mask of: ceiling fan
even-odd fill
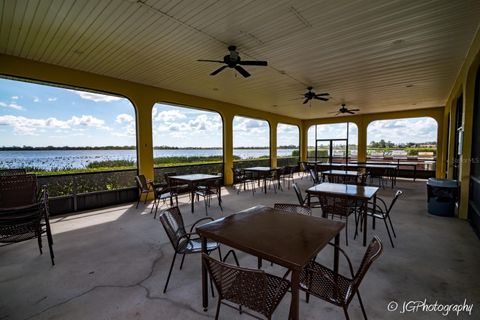
[[[210,60],[200,59],[196,61],[209,62],[224,63],[226,64],[209,74],[213,76],[224,70],[226,67],[233,68],[239,72],[245,78],[251,75],[248,71],[243,68],[242,65],[261,66],[267,66],[267,61],[247,61],[241,60],[240,56],[236,50],[236,46],[232,45],[228,47],[229,53],[228,55],[224,56],[223,60]]]
[[[342,114],[348,113],[349,114],[356,114],[354,113],[361,110],[359,109],[349,109],[347,108],[345,103],[342,103],[340,109],[338,111],[330,112],[330,114],[335,113],[336,116]]]
[[[305,99],[303,103],[304,104],[313,99],[321,100],[324,101],[328,101],[329,99],[330,98],[325,96],[329,96],[329,93],[324,93],[316,94],[313,90],[313,86],[312,88],[311,86],[307,88],[308,90],[309,91],[304,94],[303,95]]]

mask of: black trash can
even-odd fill
[[[428,204],[428,212],[434,215],[451,217],[455,215],[455,210],[456,202],[458,201],[459,187],[458,181],[456,180],[441,179],[429,178],[427,184],[427,190],[428,196],[427,200]]]

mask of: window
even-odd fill
[[[349,160],[357,160],[358,142],[358,128],[355,123],[351,122],[347,123],[323,124],[311,126],[308,131],[308,158],[313,159],[315,158],[315,148],[317,147],[317,160],[326,162],[333,161],[344,161],[347,154],[346,141],[348,138],[348,154]],[[330,142],[332,146],[332,154],[330,160]],[[344,139],[346,140],[337,140],[339,139]]]
[[[107,94],[10,79],[0,79],[0,155],[0,168],[16,168],[21,167],[38,174],[55,173],[65,173],[111,169],[136,168],[136,134],[134,109],[130,101],[124,98]]]
[[[427,117],[413,118],[387,120],[380,120],[371,122],[367,129],[367,139],[368,143],[367,150],[367,159],[370,161],[405,161],[417,163],[417,169],[434,170],[437,150],[437,123],[433,118]]]
[[[223,124],[221,116],[218,113],[209,111],[157,103],[152,110],[152,125],[154,152],[154,162],[155,166],[166,166],[183,164],[223,162]]]
[[[270,156],[270,130],[268,122],[264,120],[260,120],[238,116],[235,116],[233,120],[233,138],[234,156],[235,160],[246,159],[262,159],[268,163]]]
[[[277,127],[277,162],[278,166],[291,165],[297,165],[299,158],[299,128],[294,125],[279,123]]]

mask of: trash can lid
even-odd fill
[[[458,188],[458,181],[456,180],[447,179],[443,179],[429,178],[426,184],[434,187],[453,188]]]

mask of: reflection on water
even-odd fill
[[[84,168],[91,162],[113,160],[127,160],[136,162],[137,156],[135,150],[43,150],[41,151],[0,151],[0,168],[34,167],[49,170],[53,168],[63,168],[67,169]],[[154,150],[154,157],[174,157],[178,156],[182,157],[201,156],[220,156],[224,153],[222,149],[181,149],[176,150]],[[269,149],[235,149],[233,154],[243,159],[260,157],[269,155]],[[278,156],[291,156],[293,149],[278,149]]]

